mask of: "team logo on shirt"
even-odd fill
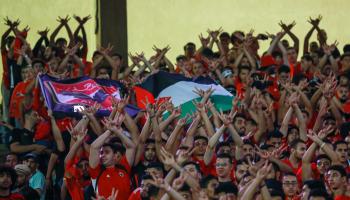
[[[119,176],[122,177],[124,177],[124,173],[123,172],[119,172]]]

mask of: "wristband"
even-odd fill
[[[324,147],[326,143],[324,141],[320,147],[322,150],[323,148]]]

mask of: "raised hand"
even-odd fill
[[[49,30],[46,26],[45,30],[40,31],[36,32],[42,37],[46,37],[49,31]]]
[[[259,169],[258,170],[256,176],[256,178],[261,179],[265,179],[271,170],[272,168],[272,164],[268,164],[270,163],[266,160],[263,167]]]
[[[210,36],[209,36],[205,38],[203,37],[202,32],[199,36],[200,41],[203,47],[208,47],[208,45],[210,41]]]
[[[85,17],[82,19],[83,24],[84,24],[89,20],[91,19],[91,16],[89,15]]]
[[[14,26],[13,25],[12,21],[7,17],[5,18],[4,19],[5,23],[4,24],[10,27]]]
[[[183,171],[178,178],[174,179],[172,186],[175,190],[178,190],[182,188],[187,178],[188,174],[187,173],[183,173]]]
[[[69,20],[70,20],[70,18],[68,14],[65,18],[59,17],[58,17],[57,21],[64,25],[67,25]]]
[[[164,189],[165,190],[169,188],[171,186],[162,178],[155,177],[157,176],[155,175],[152,173],[153,174],[149,174],[151,175],[153,180],[149,182],[151,183],[149,184],[151,184],[161,189]]]
[[[173,109],[173,112],[172,110],[171,115],[175,117],[176,118],[180,117],[182,112],[181,107],[177,107],[179,108]],[[166,105],[164,105],[165,107],[166,110]]]
[[[71,124],[70,122],[68,126],[66,126],[67,131],[70,133],[72,139],[75,141],[77,140],[77,136],[79,133],[79,132],[76,128],[72,126],[72,122]]]
[[[204,97],[205,91],[196,87],[195,88],[193,91],[194,93],[201,97]]]
[[[28,25],[21,31],[25,32],[29,32],[30,28]]]
[[[224,126],[226,126],[226,127],[230,125],[231,123],[232,125],[233,119],[232,115],[225,115],[221,110],[220,113],[219,117],[222,122],[223,122]]]
[[[139,57],[132,55],[129,51],[129,54],[128,55],[131,60],[133,64],[138,65],[141,60],[140,61]]]
[[[322,19],[322,17],[320,14],[316,19],[312,19],[311,16],[308,21],[308,22],[314,26],[314,27],[318,27],[319,24]]]
[[[88,130],[86,128],[85,130],[77,131],[76,140],[77,142],[81,142],[84,141],[85,138],[87,134]]]
[[[206,112],[205,105],[204,103],[198,102],[197,103],[194,99],[193,103],[196,107],[196,109],[200,112]]]
[[[170,153],[166,151],[164,147],[162,147],[160,151],[160,155],[162,162],[166,165],[171,166],[175,164],[176,164],[176,162],[173,155]]]
[[[223,27],[221,27],[217,30],[211,31],[213,30],[208,29],[207,32],[210,36],[212,39],[216,40],[217,39],[219,34],[223,31],[222,28]]]

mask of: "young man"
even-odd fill
[[[14,168],[18,163],[18,158],[17,154],[11,152],[9,153],[8,153],[6,157],[5,164],[6,165],[12,168]]]
[[[25,200],[23,196],[20,194],[16,193],[12,193],[11,190],[15,184],[16,182],[17,176],[15,170],[10,167],[6,166],[0,166],[0,200]]]
[[[29,186],[34,189],[36,190],[39,195],[41,200],[44,200],[45,198],[45,177],[42,172],[38,170],[39,165],[38,161],[38,155],[33,153],[29,153],[24,156],[23,164],[27,165],[30,169],[31,173],[31,176],[29,180]]]
[[[232,165],[232,159],[230,155],[228,154],[220,154],[217,156],[216,163],[216,171],[218,178],[219,183],[232,182],[231,174],[233,166]]]
[[[95,179],[96,183],[94,188],[97,193],[103,197],[108,198],[112,193],[113,189],[118,191],[118,199],[127,200],[131,192],[131,182],[129,176],[134,159],[135,150],[136,146],[130,139],[123,134],[123,130],[120,128],[120,124],[117,129],[117,125],[110,121],[107,125],[108,130],[101,135],[91,144],[90,149],[89,162],[91,179]],[[107,143],[104,142],[113,134],[114,134],[121,139],[121,140],[126,147],[126,153],[125,151],[125,147],[119,144]]]
[[[16,128],[12,130],[12,139],[10,143],[10,148],[11,152],[13,152],[17,154],[23,154],[27,153],[32,152],[40,153],[46,149],[46,147],[42,145],[36,144],[34,144],[34,133],[33,131],[37,123],[39,122],[40,118],[37,112],[32,110],[29,110],[24,113],[24,126],[21,130]]]
[[[293,169],[293,173],[297,174],[302,165],[302,159],[307,149],[306,145],[302,140],[298,139],[297,139],[293,141],[290,146],[291,148],[291,152],[289,158],[282,161],[285,163]]]
[[[77,138],[74,144],[72,145],[70,150],[65,159],[65,172],[64,179],[66,187],[72,199],[73,200],[83,200],[84,198],[84,193],[88,196],[87,192],[85,192],[90,185],[91,184],[90,177],[88,171],[89,163],[88,165],[88,160],[85,158],[80,157],[76,155],[79,149],[82,145],[84,141],[85,135],[85,134],[80,132],[77,136]],[[79,161],[76,161],[76,158],[79,158]]]
[[[328,182],[329,187],[332,192],[332,194],[336,200],[338,199],[339,200],[344,199],[342,200],[350,199],[350,191],[347,191],[347,175],[345,169],[340,165],[333,165],[328,169],[326,181]]]
[[[298,195],[298,183],[296,175],[292,173],[286,173],[283,175],[282,182],[283,189],[285,196],[286,194],[286,199],[284,200],[294,200]]]
[[[17,174],[17,181],[15,191],[21,194],[28,200],[39,200],[40,198],[39,193],[35,190],[29,186],[29,182],[31,175],[31,171],[29,167],[27,165],[23,164],[19,164],[14,167],[14,168]]]

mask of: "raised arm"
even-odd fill
[[[52,33],[50,36],[50,45],[55,46],[55,39],[59,32],[62,28],[65,25],[63,24],[68,22],[67,19],[64,19],[60,17],[56,20],[60,23],[57,27]]]
[[[54,116],[53,115],[52,110],[49,109],[48,111],[48,115],[50,118],[51,125],[52,131],[57,147],[57,148],[60,152],[64,152],[65,150],[65,146],[60,129],[58,127]]]
[[[291,24],[288,25],[288,26],[281,21],[279,24],[281,27],[286,33],[286,34],[290,36],[294,43],[294,46],[293,46],[297,53],[298,55],[299,49],[299,40],[297,36],[293,33],[292,34],[291,30],[296,24],[294,20]]]
[[[89,166],[92,168],[96,168],[98,165],[100,161],[100,157],[99,156],[101,147],[102,147],[107,138],[111,136],[112,132],[110,130],[106,130],[103,134],[98,137],[91,145],[90,147],[89,162]]]
[[[224,131],[228,125],[227,123],[226,126],[224,125],[221,126],[209,140],[208,143],[204,156],[204,161],[205,165],[207,165],[211,162],[215,149],[216,146],[219,140],[219,139]]]
[[[49,45],[49,39],[48,41],[47,35],[49,31],[49,30],[47,27],[46,29],[42,31],[38,31],[38,33],[40,36],[39,40],[36,43],[33,49],[33,53],[34,57],[39,57],[39,55],[38,55],[41,48],[43,42],[45,43],[45,47]]]
[[[9,27],[3,34],[1,38],[1,52],[7,51],[6,50],[6,40],[9,35],[12,32],[10,31],[14,31],[14,29],[18,26],[20,22],[18,20],[14,22],[11,22],[8,18],[8,16],[5,20],[5,25],[7,25]]]
[[[67,164],[73,160],[79,149],[82,145],[84,142],[85,137],[87,133],[87,128],[86,130],[80,131],[79,132],[76,137],[76,141],[75,142],[71,147],[64,161],[65,166],[67,166]]]

